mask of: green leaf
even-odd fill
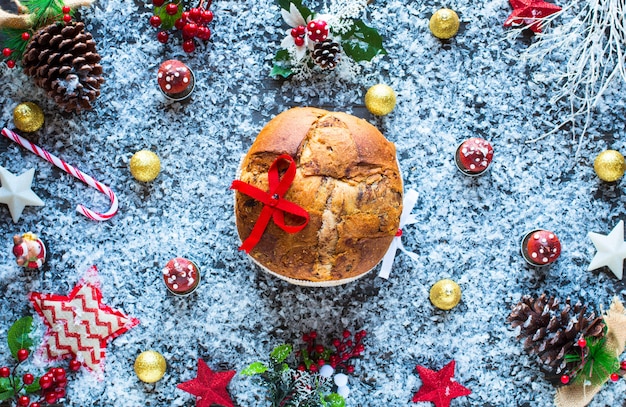
[[[62,8],[64,3],[60,0],[22,0],[21,4],[29,9],[29,13],[33,15],[34,29],[37,29],[53,21],[61,21],[63,15]]]
[[[273,77],[280,76],[284,78],[287,78],[293,74],[291,67],[291,57],[288,50],[284,49],[279,49],[274,57],[274,64],[269,76]]]
[[[12,386],[9,378],[0,378],[0,401],[3,401],[12,398],[15,394],[14,388]]]
[[[351,28],[346,34],[342,40],[341,45],[346,55],[356,61],[371,61],[371,59],[378,55],[387,53],[382,44],[382,37],[375,28],[367,26],[362,20],[356,20]]]
[[[254,362],[240,372],[241,375],[250,376],[263,373],[268,370],[267,366],[261,362]]]
[[[330,393],[324,397],[326,403],[324,405],[328,407],[345,407],[346,403],[345,404],[345,399],[340,395],[336,393]]]
[[[276,363],[280,363],[284,361],[292,352],[292,346],[289,344],[278,345],[270,354],[270,356]]]
[[[30,316],[26,316],[17,321],[9,328],[7,340],[10,351],[14,358],[17,358],[17,352],[21,349],[26,349],[30,351],[33,346],[33,342],[30,336],[32,329],[33,318]]]
[[[24,389],[28,394],[35,393],[42,389],[39,383],[39,379],[37,376],[32,384],[28,385],[25,386]]]
[[[276,0],[278,5],[289,13],[290,9],[290,4],[294,4],[295,6],[301,14],[305,21],[310,17],[315,14],[308,8],[302,4],[302,0]]]
[[[154,7],[153,14],[161,18],[161,26],[158,28],[161,30],[168,30],[172,28],[177,20],[181,18],[184,7],[178,2],[165,2],[162,6]],[[175,3],[179,4],[178,11],[175,15],[169,15],[166,11],[166,6],[171,3]]]
[[[291,68],[290,67],[286,67],[282,65],[274,64],[270,73],[270,76],[274,77],[278,77],[279,76],[285,78],[287,78],[293,74],[293,72]]]

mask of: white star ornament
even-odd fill
[[[626,257],[626,243],[624,240],[624,223],[622,219],[618,223],[608,235],[604,235],[592,232],[587,233],[590,239],[591,239],[597,251],[588,268],[589,271],[605,266],[609,268],[617,278],[621,280],[623,276],[623,264]]]
[[[44,202],[31,190],[31,186],[35,170],[31,169],[18,176],[14,175],[0,165],[0,203],[7,204],[14,223],[17,223],[22,213],[25,206],[44,206]]]

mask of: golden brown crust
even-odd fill
[[[300,233],[288,234],[270,222],[261,240],[250,254],[258,262],[275,273],[294,279],[310,281],[332,281],[355,277],[372,269],[380,260],[388,248],[398,228],[402,205],[402,182],[397,164],[394,146],[373,126],[366,121],[344,113],[329,112],[313,108],[293,108],[276,116],[262,129],[242,163],[240,180],[268,191],[267,171],[279,154],[290,154],[297,163],[296,177],[284,198],[303,207],[309,212],[310,222]],[[262,208],[262,204],[237,191],[235,209],[239,236],[244,240],[250,233]],[[286,216],[287,223],[299,223],[299,220]]]

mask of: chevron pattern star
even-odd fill
[[[124,333],[138,324],[139,320],[128,316],[102,303],[102,295],[96,266],[92,266],[87,272],[85,276],[67,296],[34,292],[29,295],[29,299],[46,326],[47,330],[42,347],[40,351],[50,360],[56,360],[66,358],[75,358],[79,361],[89,370],[95,373],[99,378],[103,378],[105,353],[107,342]]]

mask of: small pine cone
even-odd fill
[[[51,98],[66,111],[72,111],[91,110],[91,104],[100,94],[100,85],[105,81],[102,77],[102,67],[99,63],[101,58],[96,49],[96,44],[90,33],[84,31],[84,22],[70,24],[54,23],[43,28],[34,34],[25,51],[22,63],[26,75],[33,77],[36,85],[44,89]]]
[[[330,39],[325,40],[317,43],[311,53],[313,59],[315,63],[323,69],[334,69],[339,61],[341,56],[341,51],[340,47],[338,43],[334,42]]]
[[[582,337],[590,337],[601,338],[604,334],[604,323],[602,317],[596,317],[594,312],[585,317],[586,307],[579,303],[572,307],[569,297],[559,311],[560,302],[553,297],[547,298],[544,293],[536,300],[529,296],[524,296],[521,300],[513,309],[508,318],[508,322],[515,328],[520,327],[519,339],[525,338],[524,347],[529,353],[537,355],[543,364],[544,369],[550,374],[558,375],[576,368],[573,364],[569,365],[565,360],[565,354],[580,353],[580,349],[577,345],[577,341]]]

